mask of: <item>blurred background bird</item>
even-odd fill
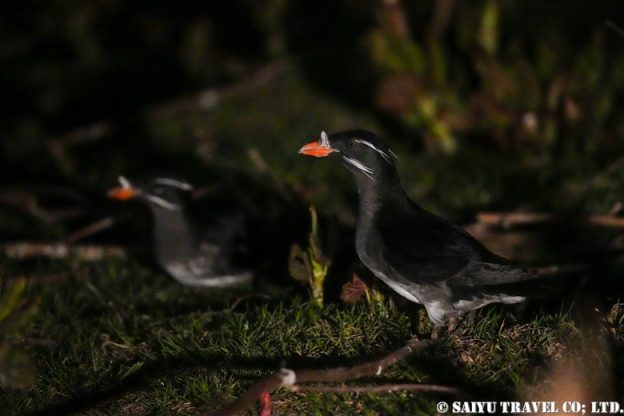
[[[155,260],[165,271],[179,282],[187,286],[219,288],[242,285],[251,282],[253,274],[249,271],[240,271],[232,269],[231,260],[235,237],[242,233],[242,217],[223,217],[218,224],[206,230],[201,231],[187,215],[186,206],[182,193],[191,191],[193,187],[189,183],[169,177],[157,177],[143,184],[133,184],[124,177],[119,177],[120,186],[109,191],[108,195],[112,198],[123,201],[137,198],[148,206],[153,216],[153,251]]]

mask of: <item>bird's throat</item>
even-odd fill
[[[376,215],[382,208],[390,206],[399,209],[408,205],[409,201],[401,185],[398,175],[394,174],[377,177],[372,180],[362,175],[355,174],[356,185],[359,193],[359,212],[360,220]]]
[[[171,211],[159,208],[152,209],[154,220],[153,235],[156,253],[159,261],[166,261],[165,257],[170,257],[183,258],[189,256],[196,249],[196,237],[183,211]]]

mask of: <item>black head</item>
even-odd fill
[[[374,133],[363,130],[351,130],[328,135],[323,131],[318,141],[311,142],[300,149],[298,153],[318,157],[339,157],[345,166],[355,173],[373,179],[384,174],[397,172],[393,161],[396,157],[386,144]]]
[[[187,182],[168,177],[157,177],[143,183],[132,183],[121,175],[118,179],[120,186],[109,191],[108,193],[109,197],[120,200],[138,199],[147,203],[150,207],[172,211],[178,211],[182,210],[182,202],[181,193],[190,191],[194,188]]]

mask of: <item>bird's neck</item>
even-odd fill
[[[354,174],[359,195],[359,223],[373,218],[381,210],[390,207],[393,211],[403,209],[410,204],[409,200],[404,191],[397,173],[393,168],[393,170],[373,177],[373,179],[360,174]]]
[[[196,246],[196,242],[195,235],[190,224],[183,210],[170,210],[160,207],[150,206],[154,219],[154,228],[153,235],[156,253],[160,261],[165,260],[169,257],[182,257],[187,256],[195,250]]]

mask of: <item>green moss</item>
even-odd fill
[[[234,399],[256,380],[284,365],[293,368],[344,366],[370,360],[402,345],[414,330],[427,331],[419,322],[421,312],[411,316],[419,307],[407,302],[394,303],[390,295],[385,302],[347,306],[331,303],[322,309],[298,297],[288,299],[285,292],[271,300],[240,305],[232,311],[228,306],[242,293],[220,293],[202,294],[178,286],[167,278],[132,262],[108,260],[91,266],[70,260],[65,267],[82,269],[80,276],[52,285],[34,287],[33,292],[42,299],[41,312],[26,334],[28,338],[46,341],[32,344],[29,349],[35,358],[38,374],[36,387],[30,391],[7,389],[0,391],[0,403],[15,415],[40,409],[100,409],[128,415],[156,412],[196,414]],[[519,387],[532,383],[549,359],[561,353],[563,346],[580,334],[570,317],[543,313],[536,315],[520,310],[494,306],[478,312],[475,320],[454,337],[442,338],[420,357],[414,357],[392,368],[379,378],[357,381],[362,383],[403,382],[435,382],[472,387],[495,386],[511,394]],[[367,394],[314,394],[279,391],[272,395],[276,409],[288,413],[324,414],[353,412],[360,414],[426,414],[432,411],[437,396],[419,393]],[[431,360],[446,360],[447,365],[432,373]]]

